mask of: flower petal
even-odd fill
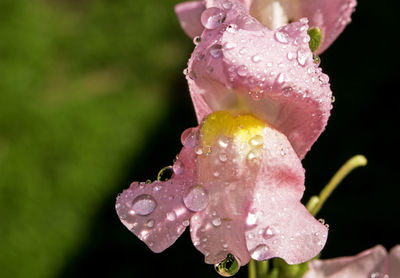
[[[283,26],[290,22],[297,21],[304,17],[308,18],[310,27],[319,27],[322,32],[322,42],[316,53],[319,54],[326,50],[329,46],[340,34],[351,20],[351,15],[356,5],[356,0],[304,0],[300,1],[288,0],[242,0],[249,9],[251,14],[266,26],[273,30]]]
[[[377,275],[373,277],[381,277],[382,270],[387,254],[384,246],[378,245],[355,256],[338,258],[325,260],[316,260],[309,263],[309,271],[305,274],[304,278],[341,278],[345,277],[360,278],[371,277],[372,273]]]
[[[283,134],[250,115],[241,115],[234,117],[226,112],[219,111],[208,116],[201,129],[201,141],[202,151],[198,158],[198,182],[208,193],[209,199],[208,206],[191,218],[191,234],[194,246],[205,255],[207,263],[214,264],[220,262],[229,254],[235,255],[241,265],[247,264],[251,256],[259,261],[274,257],[280,257],[291,263],[301,263],[314,257],[319,253],[326,241],[327,228],[313,218],[300,202],[304,189],[304,172],[299,159]]]
[[[389,277],[394,278],[400,278],[400,245],[397,245],[391,249],[389,255]]]
[[[181,26],[184,31],[189,37],[193,38],[200,35],[204,28],[201,23],[200,19],[201,13],[205,10],[205,6],[203,1],[189,1],[187,2],[180,3],[175,6],[175,12],[177,16]]]
[[[220,262],[227,257],[227,254],[232,254],[238,261],[240,266],[247,264],[250,258],[246,245],[244,234],[245,230],[246,209],[246,205],[251,197],[251,189],[253,185],[251,173],[247,173],[234,159],[236,152],[232,143],[232,138],[222,136],[211,146],[212,151],[203,153],[198,159],[199,163],[198,168],[199,178],[199,182],[207,190],[209,198],[209,202],[206,209],[199,212],[191,218],[191,234],[192,240],[196,248],[205,255],[205,262],[211,264],[215,264]]]
[[[313,61],[312,54],[308,46],[307,20],[290,24],[276,31],[272,31],[264,27],[253,18],[249,16],[247,9],[241,4],[236,1],[231,1],[235,6],[226,12],[226,21],[214,29],[205,29],[201,38],[201,43],[197,45],[188,64],[189,75],[187,77],[192,98],[202,98],[212,111],[225,110],[241,112],[250,112],[272,125],[286,135],[299,157],[303,158],[306,153],[325,127],[330,113],[331,105],[331,93],[328,78]],[[197,105],[198,101],[194,101],[198,119],[202,119],[205,115]]]
[[[316,53],[319,54],[326,50],[340,34],[351,20],[351,15],[354,10],[357,3],[356,0],[301,0],[301,10],[299,13],[298,18],[303,17],[308,17],[310,27],[319,27],[322,32],[322,42]]]
[[[304,171],[299,159],[284,135],[273,129],[266,129],[263,154],[260,173],[256,178],[256,183],[251,201],[247,218],[246,237],[247,246],[252,258],[258,260],[264,260],[274,257],[280,257],[290,264],[298,264],[309,260],[319,254],[325,244],[327,237],[327,228],[315,219],[300,202],[304,189]]]
[[[187,209],[183,202],[183,196],[188,187],[194,184],[196,179],[196,155],[193,149],[188,147],[184,147],[178,157],[173,168],[175,172],[170,180],[163,182],[156,181],[151,184],[141,183],[135,182],[117,198],[116,205],[116,209],[121,222],[132,232],[148,245],[153,252],[161,252],[175,242],[189,224],[189,219],[193,213]]]

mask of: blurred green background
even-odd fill
[[[0,277],[144,277],[158,277],[170,274],[181,277],[218,277],[212,267],[203,263],[203,257],[192,245],[187,231],[171,248],[160,254],[154,254],[120,223],[114,211],[115,196],[135,180],[155,179],[158,169],[170,164],[180,149],[180,135],[183,130],[197,124],[182,71],[193,47],[192,42],[182,33],[173,11],[176,0],[0,0]],[[322,257],[352,255],[381,242],[388,248],[400,242],[399,205],[398,134],[399,73],[397,49],[394,39],[397,7],[377,5],[375,1],[361,1],[350,25],[329,50],[321,56],[323,69],[329,75],[336,100],[328,128],[303,162],[307,172],[305,200],[318,192],[342,163],[353,154],[364,153],[370,161],[368,167],[355,171],[334,194],[319,215],[330,224],[330,236]],[[246,278],[247,272],[243,270],[237,276]]]

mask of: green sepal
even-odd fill
[[[322,34],[321,29],[317,27],[309,28],[307,32],[310,37],[309,46],[312,52],[315,52],[319,47],[321,43],[322,39]]]

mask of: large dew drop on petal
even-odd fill
[[[197,177],[196,172],[196,164],[197,156],[192,148],[188,147],[184,147],[178,157],[173,167],[166,167],[159,177],[160,181],[156,181],[152,183],[132,183],[128,189],[118,196],[116,204],[116,209],[121,222],[132,232],[145,242],[152,251],[157,252],[161,252],[175,242],[175,241],[183,232],[189,224],[189,220],[194,210],[189,210],[184,204],[183,199],[188,189],[195,185]],[[165,178],[165,169],[169,170],[170,179]],[[196,129],[191,130],[196,134]]]
[[[226,258],[222,261],[214,266],[218,274],[222,275],[220,276],[228,277],[232,276],[238,272],[240,267],[240,265],[237,260],[232,254],[228,254]]]

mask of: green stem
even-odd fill
[[[251,278],[267,278],[268,274],[268,270],[269,266],[268,261],[256,261],[252,259],[251,259],[248,265],[248,277]]]
[[[356,155],[348,160],[335,174],[329,182],[324,188],[321,192],[319,196],[313,196],[307,204],[307,208],[314,217],[320,210],[327,199],[332,193],[343,179],[353,170],[358,167],[367,165],[367,159],[362,155]]]

